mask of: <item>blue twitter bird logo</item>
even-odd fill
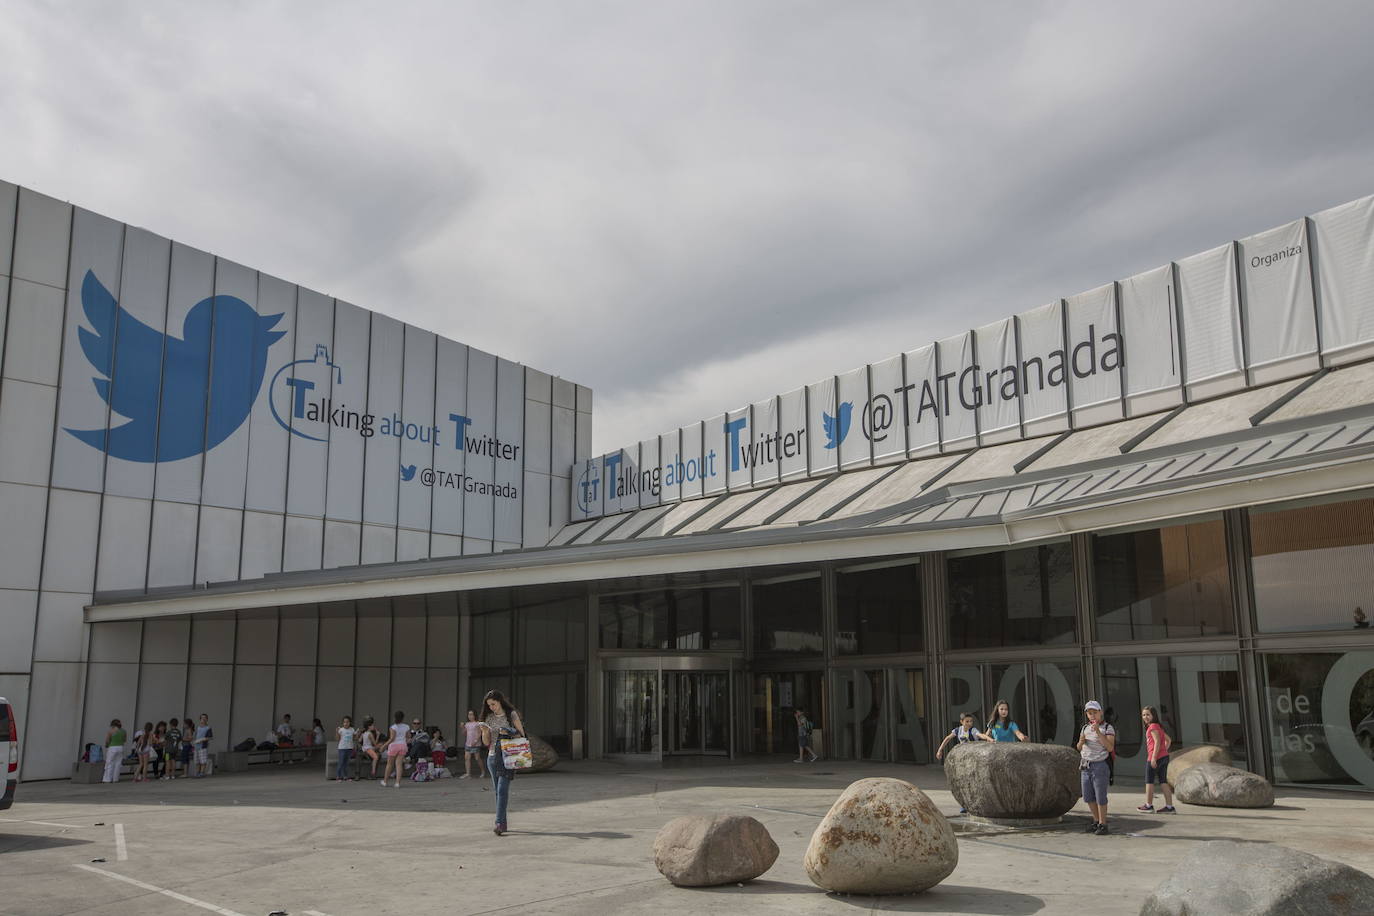
[[[823,428],[827,441],[824,447],[828,449],[835,449],[843,441],[847,434],[851,424],[853,403],[847,401],[840,404],[837,412],[838,416],[834,417],[822,411]]]
[[[180,340],[147,326],[123,309],[91,271],[87,271],[82,286],[82,309],[93,330],[78,329],[82,351],[98,376],[92,380],[103,401],[129,422],[107,430],[65,430],[78,439],[114,457],[137,462],[174,461],[210,450],[228,438],[246,419],[262,387],[268,349],[286,333],[272,329],[283,315],[260,316],[241,299],[224,295],[203,299],[186,314]]]
[[[416,467],[415,463],[410,465],[404,465],[400,466],[400,476],[403,481],[409,481],[414,478],[416,471]]]

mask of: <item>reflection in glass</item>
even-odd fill
[[[660,749],[658,728],[657,671],[608,671],[606,675],[606,754],[637,754],[658,753]]]
[[[986,720],[989,711],[985,702],[981,667],[976,665],[952,665],[947,668],[947,696],[949,704],[946,710],[945,722],[932,726],[932,731],[942,739],[949,730],[958,726],[962,713],[970,713],[980,728]]]
[[[1176,637],[1191,637],[1234,633],[1235,627],[1223,521],[1218,520],[1091,537],[1098,639],[1105,641],[1123,641]]]
[[[1100,660],[1103,690],[1100,698],[1109,722],[1118,730],[1116,774],[1144,777],[1146,757],[1140,711],[1144,705],[1158,708],[1163,725],[1178,751],[1204,743],[1227,747],[1237,767],[1247,767],[1247,755],[1242,722],[1239,662],[1235,654],[1167,657],[1109,658]]]
[[[884,714],[884,671],[879,670],[836,670],[833,675],[837,692],[837,703],[832,715],[838,745],[832,737],[832,746],[837,748],[837,756],[848,759],[888,760],[887,738]]]
[[[1025,732],[1032,741],[1069,745],[1077,741],[1078,720],[1084,700],[1082,693],[1082,665],[1077,662],[1038,662],[1035,667],[1038,708],[1033,719],[1032,731]]]
[[[897,757],[898,762],[922,764],[931,762],[932,750],[925,724],[926,712],[925,672],[922,668],[895,669],[890,672],[895,691],[894,722]]]
[[[1374,597],[1370,588],[1370,571],[1374,566],[1374,498],[1343,502],[1275,509],[1253,509],[1249,511],[1255,603],[1259,629],[1266,632],[1368,629],[1374,618]]]
[[[1076,634],[1072,556],[1068,542],[1019,549],[952,557],[947,560],[949,600],[949,644],[951,648],[975,648],[1038,644],[1074,643]]]
[[[840,570],[836,573],[837,628],[836,651],[841,655],[914,652],[923,650],[920,563],[908,563],[903,565],[853,571]]]
[[[1266,684],[1265,702],[1270,728],[1270,756],[1276,783],[1354,785],[1374,789],[1374,650],[1361,650],[1347,653],[1266,654],[1263,661]]]
[[[820,655],[822,650],[821,584],[819,575],[776,582],[752,584],[754,651],[759,654]]]
[[[772,672],[756,674],[753,679],[753,750],[758,753],[786,753],[796,756],[798,735],[793,713],[794,708],[803,708],[818,730],[822,739],[826,738],[825,710],[822,702],[824,679],[820,671],[801,672]],[[822,747],[814,746],[818,754],[826,753]]]
[[[1036,733],[1028,706],[1027,665],[1019,663],[1006,665],[990,665],[991,681],[993,689],[988,698],[984,716],[975,720],[980,729],[984,729],[995,714],[996,708],[995,704],[1002,700],[1007,701],[1014,721],[1032,741],[1036,740]]]

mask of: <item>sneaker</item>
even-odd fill
[[[1148,813],[1154,813],[1155,809],[1153,805],[1142,805],[1137,807],[1137,811]]]
[[[470,778],[469,774],[463,774],[461,775],[457,778],[464,779]]]
[[[1099,825],[1095,821],[1089,823],[1085,830],[1086,833],[1093,834],[1097,833]]]
[[[796,758],[792,761],[795,763],[800,763],[804,762],[803,758],[799,757],[800,758]]]
[[[1095,833],[1100,836],[1109,834],[1109,830],[1106,823],[1096,825]]]
[[[1176,813],[1176,809],[1173,805],[1168,805],[1163,807],[1159,811],[1159,813],[1170,814]]]

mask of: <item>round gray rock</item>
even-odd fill
[[[743,882],[757,877],[767,871],[776,860],[780,850],[764,826],[754,818],[741,815],[688,815],[669,821],[657,834],[653,849],[656,868],[674,885],[693,887]]]
[[[1199,913],[1226,916],[1286,916],[1299,913],[1308,916],[1351,916],[1374,913],[1374,877],[1346,865],[1278,845],[1263,843],[1244,843],[1227,840],[1197,844],[1179,863],[1171,874],[1146,900],[1140,911],[1141,916],[1194,916]]]
[[[1079,754],[1071,748],[1051,744],[981,742],[959,746],[949,754],[945,767],[948,785],[956,800],[973,815],[996,820],[1028,820],[1060,818],[1076,804],[1080,793]]]
[[[802,861],[812,882],[829,891],[874,895],[908,894],[923,891],[941,882],[958,864],[958,846],[952,827],[932,802],[917,786],[892,778],[866,778],[851,784],[838,798],[815,831]]]
[[[1191,767],[1173,783],[1176,798],[1182,802],[1193,805],[1238,808],[1259,808],[1272,806],[1274,802],[1273,788],[1267,780],[1255,774],[1234,767],[1203,763]]]
[[[561,758],[554,748],[542,739],[535,735],[526,733],[530,746],[533,766],[523,772],[537,772],[549,770],[556,766]]]
[[[1170,784],[1176,786],[1179,778],[1191,767],[1204,763],[1218,764],[1229,767],[1233,765],[1233,759],[1228,749],[1218,745],[1203,744],[1180,751],[1170,753],[1168,766],[1169,780]]]

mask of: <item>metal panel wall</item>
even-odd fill
[[[1123,369],[1125,381],[1127,413],[1133,416],[1171,407],[1182,401],[1180,351],[1172,267],[1166,265],[1120,281],[1121,330],[1124,350]]]
[[[1122,347],[1118,327],[1115,284],[1108,284],[1066,299],[1068,346],[1066,354],[1074,427],[1080,427],[1118,419],[1122,416],[1121,383]]]
[[[1245,379],[1234,242],[1210,250],[1176,262],[1181,310],[1186,373],[1187,392],[1190,399],[1210,397],[1243,387]]]
[[[1016,356],[1015,319],[1008,318],[979,328],[974,332],[977,361],[977,400],[981,402],[977,410],[981,444],[987,445],[1016,438],[1020,436],[1020,369]]]
[[[1251,384],[1264,384],[1309,373],[1319,368],[1315,305],[1312,286],[1306,220],[1303,219],[1239,240],[1238,246],[1245,335]]]
[[[206,432],[206,411],[212,359],[214,308],[212,299],[215,267],[213,256],[173,241],[169,276],[166,331],[157,428],[155,495],[158,499],[195,504],[200,499]]]
[[[1374,196],[1369,196],[1315,214],[1311,219],[1314,231],[1314,264],[1317,269],[1322,355],[1328,364],[1340,364],[1364,358],[1374,353]]]

